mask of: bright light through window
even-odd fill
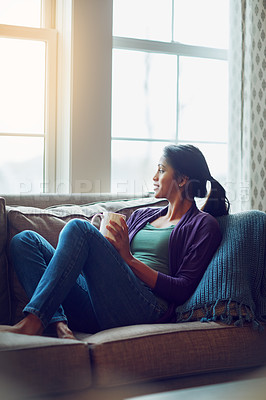
[[[116,140],[112,142],[112,174],[113,178],[112,183],[112,191],[116,193],[146,193],[153,190],[153,181],[152,179],[156,172],[157,168],[158,162],[162,154],[162,150],[165,145],[167,145],[167,142],[154,142]]]
[[[45,94],[45,42],[0,38],[0,53],[2,56],[2,61],[0,64],[0,108],[1,112],[0,125],[0,132],[6,136],[0,136],[0,171],[1,193],[23,193],[42,192],[43,172],[44,142]],[[43,137],[23,137],[24,133],[26,135],[40,135]],[[9,136],[8,134],[21,136]]]
[[[40,27],[41,19],[41,0],[0,0],[0,24],[13,25],[21,26],[36,27],[36,28]]]
[[[1,56],[0,71],[0,107],[1,111],[0,128],[0,132],[5,133],[23,133],[30,134],[35,133],[44,134],[44,114],[45,82],[45,42],[0,38],[0,52]]]
[[[172,143],[190,143],[196,145],[203,151],[214,177],[225,183],[226,171],[228,124],[228,65],[227,60],[229,13],[229,0],[114,0],[113,35],[114,33],[112,99],[112,190],[119,193],[119,185],[127,187],[127,192],[149,190],[152,186],[152,178],[154,169],[165,145]],[[154,40],[162,42],[154,44]]]
[[[48,133],[48,122],[49,109],[47,99],[50,95],[46,67],[47,60],[51,61],[51,33],[41,27],[41,0],[0,0],[0,51],[1,57],[0,72],[0,171],[1,193],[42,193],[45,179],[45,146]]]
[[[229,0],[174,0],[174,41],[192,45],[220,48],[228,49],[229,15]]]
[[[227,102],[228,94],[228,66],[226,61],[201,58],[185,57],[180,57],[179,66],[179,119],[178,136],[179,140],[188,141],[227,142],[228,118]]]
[[[37,137],[8,137],[0,136],[0,171],[1,193],[39,193],[42,191],[43,173],[43,157],[44,139]]]
[[[130,138],[160,139],[165,138],[174,140],[176,129],[176,110],[177,106],[176,97],[177,73],[177,60],[175,56],[166,54],[157,54],[120,50],[114,50],[113,57],[113,136],[119,137]]]
[[[170,41],[172,36],[171,25],[171,12],[172,0],[114,0],[113,5],[113,35],[117,36],[164,41]]]

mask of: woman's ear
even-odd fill
[[[180,188],[184,187],[189,180],[189,177],[182,175],[183,176],[179,177],[178,184],[179,188]]]

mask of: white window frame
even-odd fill
[[[113,139],[111,135],[112,67],[112,48],[120,48],[156,52],[166,52],[172,54],[178,51],[178,55],[191,55],[193,49],[193,56],[216,58],[223,60],[227,60],[227,51],[183,45],[174,42],[168,43],[125,38],[112,36],[112,20],[113,0],[88,0],[84,1],[73,1],[72,42],[73,50],[72,55],[71,110],[71,133],[70,138],[71,142],[70,161],[70,192],[109,192],[111,188],[111,143]]]
[[[49,72],[52,84],[47,89],[46,131],[51,132],[51,137],[45,139],[45,167],[46,181],[44,191],[64,193],[85,191],[90,192],[109,192],[111,185],[111,127],[111,91],[112,69],[112,48],[144,51],[227,60],[227,51],[193,46],[188,46],[173,42],[169,43],[145,40],[116,37],[112,37],[112,0],[88,0],[84,1],[64,0],[43,0],[42,4],[43,16],[42,24],[43,28],[32,28],[14,27],[13,36],[19,38],[25,34],[27,39],[34,40],[40,35],[40,40],[46,40],[48,47],[52,49],[47,58],[47,62],[53,58],[57,61],[57,68],[52,68]],[[9,32],[3,34],[3,27],[11,32],[12,27],[0,25],[0,36],[5,36]],[[56,44],[51,46],[53,39]]]
[[[54,193],[71,193],[71,132],[72,110],[72,28],[73,0],[51,0],[56,3],[52,8],[53,12],[50,12],[50,16],[57,31],[57,103],[56,108],[57,112],[56,131],[56,151],[55,156],[56,162],[54,179],[55,183]],[[49,15],[49,10],[46,10],[45,15]]]
[[[71,110],[71,143],[70,166],[71,175],[70,190],[75,193],[85,192],[96,193],[105,193],[110,192],[111,168],[111,95],[112,73],[112,0],[86,0],[84,1],[73,1],[72,42],[73,49],[72,56]]]
[[[222,141],[202,140],[199,138],[196,140],[187,139],[183,138],[179,138],[179,112],[178,108],[179,100],[179,60],[181,56],[196,58],[215,60],[228,61],[228,50],[224,49],[192,45],[188,45],[174,41],[174,0],[172,2],[172,24],[171,41],[167,42],[163,41],[116,36],[113,36],[113,50],[135,51],[149,53],[155,53],[165,55],[173,55],[177,57],[177,89],[176,87],[177,111],[176,117],[177,119],[175,137],[168,139],[163,137],[159,138],[152,138],[144,137],[140,138],[130,137],[118,137],[114,131],[111,132],[111,141],[124,141],[153,143],[160,142],[165,142],[178,144],[185,143],[196,144],[196,145],[200,144],[229,145],[226,137]],[[111,179],[112,183],[115,178],[112,175]]]
[[[207,47],[187,45],[177,42],[172,41],[170,42],[164,42],[148,40],[113,36],[113,49],[127,50],[132,51],[141,51],[151,53],[155,53],[175,55],[179,58],[180,56],[195,57],[218,60],[228,61],[228,51],[224,49],[220,49]],[[124,138],[112,135],[112,140],[117,140],[154,142],[158,142],[162,141],[166,142],[173,143],[172,139],[131,138],[129,137]],[[221,144],[227,144],[227,142],[205,141],[197,140],[196,143]],[[188,141],[178,139],[178,123],[176,129],[176,136],[175,140],[177,144]],[[177,71],[177,81],[179,81],[179,71]],[[177,89],[177,105],[178,103],[178,87]],[[192,143],[196,141],[190,140],[189,139],[189,143]],[[177,65],[179,65],[178,61]]]
[[[57,58],[57,34],[55,29],[47,28],[39,28],[10,25],[0,24],[0,38],[6,38],[33,41],[40,41],[45,43],[45,62],[46,64],[45,69],[46,73],[45,80],[45,99],[44,122],[44,134],[23,134],[14,132],[10,133],[0,132],[0,136],[27,137],[44,137],[44,173],[42,187],[43,185],[43,192],[55,192],[55,168],[56,164],[55,157],[56,133],[56,90],[57,80],[56,82],[57,70],[56,60]],[[44,1],[46,2],[42,2],[42,9],[44,12],[44,4],[49,16],[47,23],[48,27],[52,25],[51,16],[51,12],[53,4],[53,0]],[[44,24],[44,16],[41,24]]]

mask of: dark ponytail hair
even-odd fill
[[[226,196],[225,190],[221,184],[211,176],[208,165],[202,152],[196,147],[192,145],[169,145],[164,148],[163,155],[167,162],[175,171],[176,177],[181,176],[185,176],[189,178],[186,187],[186,196],[193,199],[196,197],[204,198],[207,194],[206,184],[209,180],[211,184],[211,190],[203,207],[202,210],[216,217],[229,214],[230,204]]]

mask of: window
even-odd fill
[[[112,92],[112,191],[117,192],[127,191],[132,193],[152,190],[152,177],[164,145],[171,143],[190,143],[199,147],[205,155],[213,176],[225,184],[227,159],[228,87],[227,56],[229,21],[229,0],[113,0],[113,67]]]
[[[42,0],[0,0],[0,193],[81,192],[107,192],[111,190],[118,193],[147,191],[152,187],[151,178],[163,146],[168,143],[195,143],[203,150],[210,165],[212,174],[219,179],[224,176],[227,152],[227,82],[228,0],[106,0],[102,1]],[[112,40],[112,14],[113,18],[113,45]]]
[[[55,136],[56,84],[56,30],[51,29],[52,1],[30,0],[0,0],[0,52],[1,56],[0,71],[0,164],[0,171],[1,193],[39,193],[43,191],[53,191],[55,168]]]

